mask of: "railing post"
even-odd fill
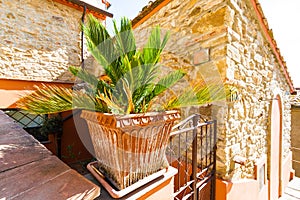
[[[193,191],[193,200],[197,200],[198,194],[196,186],[197,184],[197,127],[199,120],[199,115],[195,115],[193,118],[193,135],[192,152],[192,177],[193,181],[194,181],[192,185]]]
[[[211,200],[215,200],[216,184],[216,159],[217,143],[217,120],[215,120],[213,121],[214,125],[214,137],[213,135],[214,149],[213,147],[214,154],[213,163],[214,161],[213,168],[213,176],[211,190]]]

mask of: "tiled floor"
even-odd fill
[[[15,122],[2,112],[0,110],[0,194],[0,199],[20,199],[24,200],[47,199],[93,199],[100,194],[100,188],[96,185],[86,179],[75,171],[71,169],[61,161],[30,135],[21,128]]]
[[[282,200],[300,200],[300,178],[295,177],[288,185],[288,186],[285,191],[284,195],[279,199]]]

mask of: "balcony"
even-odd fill
[[[0,119],[1,123],[0,128],[0,179],[2,180],[0,184],[0,199],[45,199],[46,196],[49,199],[96,199],[112,199],[107,192],[91,174],[81,175],[60,160],[10,118],[2,112],[0,112]],[[172,198],[177,199],[214,199],[215,179],[216,121],[205,122],[201,120],[199,115],[193,115],[175,126],[173,128],[167,152],[167,157],[171,166],[167,173],[124,197],[121,199],[143,199],[145,194],[149,194],[158,195],[157,189],[163,190],[171,190]]]

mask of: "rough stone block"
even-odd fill
[[[209,49],[202,49],[194,53],[193,60],[194,65],[198,65],[209,61],[210,59],[209,53]]]
[[[211,30],[214,28],[216,28],[220,27],[224,25],[224,19],[226,11],[226,7],[223,7],[213,12],[209,12],[199,19],[192,27],[192,32],[202,34]]]
[[[235,71],[234,67],[228,67],[226,73],[227,78],[230,80],[234,80],[235,78]]]
[[[231,58],[235,61],[239,63],[241,62],[241,55],[238,49],[235,47],[231,45],[228,45],[227,48],[228,48],[228,52]]]
[[[2,66],[6,69],[1,69],[0,78],[7,78],[23,80],[31,80],[44,81],[61,80],[60,77],[66,70],[52,74],[53,68],[56,69],[58,65],[67,69],[68,66],[73,65],[77,66],[81,64],[78,55],[80,55],[80,49],[78,44],[80,40],[80,24],[78,20],[82,16],[81,12],[69,7],[56,2],[34,0],[28,1],[24,1],[22,6],[19,6],[19,2],[4,0],[1,4],[1,8],[4,14],[0,23],[5,36],[7,35],[6,40],[1,40],[0,43],[1,60],[6,62]],[[30,17],[27,13],[31,13]],[[37,72],[34,68],[38,68]],[[71,37],[64,37],[67,35]],[[30,66],[28,69],[26,66]]]
[[[227,45],[221,45],[210,49],[210,56],[212,60],[216,60],[224,57],[227,55]]]

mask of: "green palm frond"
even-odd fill
[[[130,20],[124,17],[122,19],[121,17],[120,31],[117,27],[116,21],[114,21],[114,26],[115,36],[114,36],[117,52],[119,56],[123,57],[127,57],[127,60],[130,61],[135,54],[136,50],[136,44],[135,39],[132,28]]]
[[[159,27],[155,27],[151,32],[148,41],[144,47],[141,53],[140,58],[140,66],[144,66],[142,69],[140,74],[141,78],[141,85],[147,85],[157,77],[159,67],[158,63],[162,52],[165,47],[168,40],[170,36],[170,33],[168,32],[165,34],[163,39],[161,42],[161,32]]]
[[[75,76],[88,83],[94,88],[96,89],[98,84],[98,78],[95,76],[87,72],[79,67],[71,66],[70,65],[69,70],[74,76]]]
[[[142,88],[142,90],[137,92],[140,92],[138,93],[134,93],[134,98],[136,99],[135,103],[136,111],[149,110],[148,109],[149,103],[157,96],[161,94],[181,79],[186,73],[181,70],[177,70],[170,73],[164,77],[159,80],[155,85],[147,85],[148,87]]]
[[[115,46],[114,41],[110,35],[109,34],[105,26],[101,23],[94,17],[92,15],[88,15],[88,22],[86,25],[82,24],[82,29],[84,33],[85,37],[87,41],[88,50],[90,51],[93,56],[104,69],[106,74],[109,76],[114,83],[121,77],[122,77],[122,74],[120,70],[116,69],[115,65],[116,66],[118,65],[119,61],[116,47]]]
[[[109,108],[112,113],[117,114],[124,114],[124,109],[117,104],[112,100],[113,99],[108,97],[110,96],[105,93],[99,93],[98,95],[98,99],[102,102],[108,107],[106,108]]]
[[[153,100],[151,99],[159,95],[176,83],[182,78],[186,75],[186,74],[187,73],[181,70],[177,70],[170,73],[164,77],[159,80],[150,96],[148,101],[149,101]]]
[[[103,90],[107,90],[111,91],[113,86],[108,84],[104,81],[103,80],[99,80],[97,77],[92,74],[91,74],[85,70],[79,67],[71,66],[70,68],[69,66],[69,71],[75,76],[79,78],[90,85],[91,87],[91,91],[94,91],[94,93],[98,93],[99,90],[102,93],[105,91]]]
[[[71,110],[76,108],[94,110],[95,106],[99,111],[107,111],[107,109],[102,105],[96,102],[94,97],[87,94],[81,91],[74,91],[70,88],[66,88],[54,86],[47,86],[43,85],[42,87],[37,87],[36,91],[20,99],[18,103],[18,107],[33,113],[41,114],[45,114],[56,113]]]
[[[37,90],[31,94],[26,96],[22,98],[18,101],[18,107],[22,109],[27,110],[34,113],[40,114],[55,113],[64,111],[72,109],[72,98],[73,98],[71,90],[66,88],[65,89],[58,87],[54,86],[50,86],[48,87],[44,86],[41,88],[37,88]]]
[[[114,36],[112,37],[104,26],[93,16],[89,14],[87,23],[82,25],[82,29],[86,38],[88,49],[99,64],[103,67],[105,74],[99,78],[78,67],[69,67],[71,73],[87,83],[82,90],[76,90],[54,86],[44,86],[33,93],[23,98],[20,103],[20,107],[31,112],[40,113],[51,113],[60,112],[76,108],[94,110],[102,112],[111,112],[117,114],[121,114],[138,113],[150,111],[151,107],[157,96],[165,92],[182,78],[186,73],[181,70],[176,70],[165,76],[160,76],[160,58],[170,36],[170,32],[166,32],[162,37],[161,29],[157,26],[151,31],[148,39],[144,47],[140,51],[136,47],[136,43],[130,20],[122,17],[120,27],[114,21]],[[164,105],[165,109],[174,109],[186,106],[206,104],[214,101],[226,99],[227,93],[222,84],[206,84],[208,85],[199,84],[191,89],[186,89],[183,94],[172,98]]]
[[[165,47],[168,40],[170,36],[170,34],[168,31],[165,35],[162,41],[161,40],[161,31],[159,27],[155,27],[151,32],[148,41],[143,49],[142,54],[143,64],[152,64],[150,65],[156,64],[159,60],[161,53]]]
[[[228,86],[224,86],[223,84],[215,84],[211,83],[213,84],[198,85],[195,87],[185,90],[182,94],[177,97],[174,97],[167,102],[165,106],[165,109],[175,109],[183,107],[192,106],[198,106],[216,101],[220,101],[225,100],[230,96],[230,90]]]

